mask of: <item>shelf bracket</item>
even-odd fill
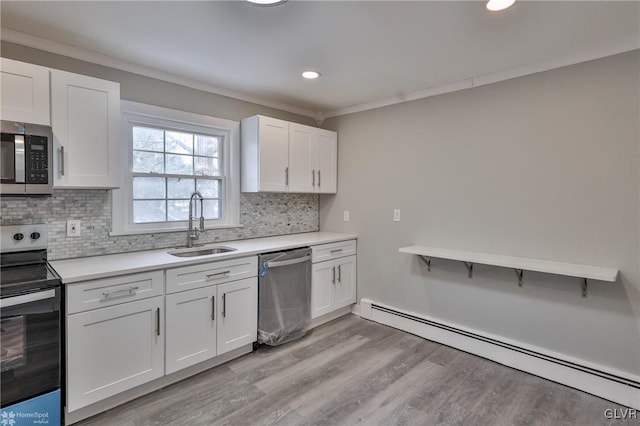
[[[463,262],[466,267],[468,271],[468,277],[471,278],[472,278],[473,270],[473,263],[471,262],[467,262],[463,261]]]
[[[587,278],[584,278],[582,284],[582,296],[583,298],[587,298],[588,294],[587,287]]]
[[[514,269],[518,279],[518,285],[519,287],[523,287],[523,269]]]
[[[420,255],[418,256],[427,266],[428,271],[431,271],[431,257],[429,257]]]

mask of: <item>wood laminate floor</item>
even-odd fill
[[[626,422],[605,419],[605,410],[625,408],[594,396],[521,372],[484,359],[389,327],[349,315],[312,330],[304,339],[278,347],[260,347],[257,351],[79,423],[83,426],[118,425],[357,425],[566,425],[639,424],[640,419]]]

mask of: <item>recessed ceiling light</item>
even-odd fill
[[[257,5],[268,6],[277,5],[283,3],[284,3],[288,0],[246,0],[249,2]]]
[[[486,4],[486,8],[491,11],[499,11],[507,9],[515,3],[515,0],[489,0]]]
[[[316,71],[311,70],[307,70],[302,73],[302,77],[306,79],[316,79],[320,77],[320,73]]]

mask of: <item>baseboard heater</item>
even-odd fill
[[[640,381],[593,368],[526,348],[408,313],[372,302],[361,300],[361,316],[428,339],[492,360],[501,364],[545,378],[604,398],[634,408],[640,408]],[[446,333],[452,333],[463,338],[470,339],[459,345],[455,338],[449,338],[445,335],[429,336],[435,331],[428,328],[436,329]],[[482,349],[478,343],[493,345],[496,355],[487,352],[486,348]],[[425,325],[425,329],[415,329],[415,326]],[[366,309],[369,302],[371,309]],[[554,370],[553,365],[559,367]],[[511,355],[505,353],[510,351]],[[508,362],[503,361],[508,358]]]

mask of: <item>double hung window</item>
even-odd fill
[[[123,125],[123,140],[126,150],[122,189],[114,192],[113,215],[114,233],[158,232],[185,229],[189,214],[189,198],[197,190],[204,199],[202,213],[199,202],[194,204],[194,215],[198,217],[202,214],[206,218],[206,227],[237,226],[239,217],[238,123],[190,113],[128,102],[124,102]]]

